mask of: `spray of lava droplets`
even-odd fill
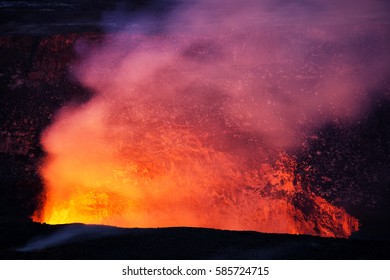
[[[271,1],[224,1],[223,9],[214,1],[196,1],[189,5],[180,5],[159,25],[159,33],[152,33],[156,26],[144,19],[138,25],[123,23],[127,30],[108,35],[102,45],[83,50],[83,59],[71,69],[82,84],[94,91],[94,96],[83,105],[69,105],[61,109],[54,122],[43,134],[42,143],[47,154],[41,173],[45,183],[45,205],[34,214],[34,220],[53,224],[76,222],[134,227],[188,226],[346,237],[358,229],[358,221],[343,210],[311,192],[310,187],[301,185],[294,158],[284,151],[297,149],[313,129],[334,120],[347,123],[356,119],[364,108],[370,75],[382,69],[372,60],[368,71],[357,67],[357,54],[344,38],[362,36],[367,30],[344,31],[337,25],[324,25],[322,15],[333,15],[331,2],[316,1],[326,11],[318,15],[307,12],[307,6],[293,6],[295,13],[311,17],[289,17],[290,6],[271,9]],[[350,13],[342,13],[338,20],[354,20]],[[307,24],[315,17],[318,24]]]

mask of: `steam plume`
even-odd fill
[[[122,23],[124,30],[108,36],[102,46],[91,48],[72,71],[82,84],[94,92],[92,99],[85,104],[63,108],[52,125],[43,133],[42,142],[48,155],[41,172],[46,184],[47,201],[42,219],[51,222],[83,222],[138,226],[190,225],[240,229],[332,235],[349,235],[356,227],[356,221],[347,215],[337,219],[331,215],[342,210],[335,207],[326,222],[313,218],[313,223],[295,222],[301,214],[291,202],[292,193],[304,190],[294,182],[292,164],[282,151],[296,149],[313,130],[329,122],[349,123],[359,118],[370,99],[369,93],[381,77],[389,74],[385,51],[366,54],[366,46],[357,44],[363,38],[374,44],[384,38],[380,24],[385,18],[380,1],[297,1],[249,1],[202,1],[180,2],[169,16],[157,22],[139,16],[136,22],[130,20]],[[320,213],[326,202],[310,194],[305,195],[316,202],[312,215]],[[284,191],[285,200],[275,196],[278,190]],[[332,222],[340,223],[337,230],[329,228]],[[275,186],[271,193],[264,190],[269,185]]]

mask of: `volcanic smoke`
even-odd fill
[[[296,171],[296,160],[288,153],[296,150],[313,131],[330,122],[337,122],[346,125],[358,119],[368,103],[372,78],[386,70],[380,53],[361,67],[361,51],[353,42],[368,34],[375,38],[376,32],[369,22],[361,22],[360,10],[378,12],[374,5],[353,5],[352,13],[344,13],[342,6],[330,1],[315,1],[309,6],[280,2],[277,7],[270,1],[223,1],[223,6],[217,1],[195,1],[190,4],[180,3],[169,15],[156,22],[146,15],[121,23],[124,29],[108,35],[102,45],[86,48],[78,44],[82,58],[71,70],[73,75],[95,95],[84,104],[69,104],[60,110],[54,122],[42,135],[42,143],[47,155],[40,172],[45,184],[45,205],[34,214],[34,220],[53,224],[77,222],[134,227],[186,226],[344,237],[359,229],[357,219],[313,193],[308,186],[303,185]]]

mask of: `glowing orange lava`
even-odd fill
[[[34,214],[35,221],[57,224],[77,222],[132,227],[159,227],[184,226],[267,232],[317,235],[331,237],[347,237],[358,228],[358,221],[342,209],[332,205],[320,197],[303,188],[294,176],[295,160],[285,155],[281,155],[274,165],[258,162],[258,165],[244,161],[241,156],[222,149],[218,150],[210,143],[214,140],[202,130],[194,131],[187,127],[167,122],[156,121],[152,130],[150,124],[139,131],[131,131],[128,126],[114,125],[100,110],[104,103],[98,104],[92,102],[79,111],[62,112],[67,117],[61,117],[44,135],[43,142],[49,154],[41,171],[45,182],[46,198],[44,208]]]
[[[44,206],[34,214],[34,220],[53,224],[77,222],[132,227],[156,227],[185,226],[281,233],[306,234],[330,237],[347,237],[358,229],[358,221],[343,210],[311,192],[309,187],[302,185],[295,170],[295,160],[280,151],[298,148],[308,133],[334,120],[352,120],[361,107],[356,94],[360,85],[352,74],[339,74],[336,69],[349,69],[348,60],[335,59],[335,53],[325,54],[317,61],[317,49],[321,49],[316,37],[299,35],[301,31],[290,34],[289,28],[280,33],[279,28],[270,31],[268,26],[258,27],[251,22],[252,9],[240,4],[236,12],[232,1],[232,9],[221,13],[220,4],[213,14],[202,8],[184,10],[195,17],[180,13],[178,23],[166,27],[167,36],[135,36],[131,31],[108,36],[106,41],[82,54],[83,58],[70,70],[80,83],[94,93],[91,99],[82,105],[69,104],[62,109],[42,136],[42,145],[47,155],[40,172],[45,184]]]

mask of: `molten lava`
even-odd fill
[[[172,121],[164,118],[168,115],[161,112],[161,119],[145,118],[143,124],[138,123],[136,131],[132,127],[132,121],[118,117],[123,111],[110,111],[112,115],[105,114],[109,101],[97,98],[81,108],[63,111],[56,122],[44,134],[43,143],[49,155],[41,170],[46,185],[46,201],[43,209],[35,213],[34,220],[54,224],[77,222],[132,227],[156,227],[185,226],[240,230],[252,230],[264,232],[318,235],[330,237],[347,237],[358,228],[358,221],[342,209],[331,204],[303,187],[295,175],[295,161],[283,153],[272,166],[269,159],[264,151],[257,147],[251,155],[229,147],[245,141],[250,145],[255,145],[243,135],[235,135],[234,139],[223,139],[230,135],[212,135],[209,128],[195,127],[193,120],[190,126],[181,124],[175,117]],[[157,110],[147,106],[144,102],[144,110]],[[122,104],[122,110],[134,107]],[[128,111],[134,121],[136,116]]]
[[[350,29],[345,33],[327,22],[305,30],[307,24],[282,24],[288,13],[275,14],[276,23],[259,20],[259,15],[273,14],[259,1],[246,0],[251,6],[234,0],[223,6],[216,2],[199,0],[191,7],[183,5],[166,25],[153,29],[147,23],[144,36],[130,30],[109,36],[97,46],[89,48],[81,43],[76,46],[82,58],[71,69],[72,75],[95,95],[85,104],[69,104],[61,109],[54,122],[42,135],[42,144],[47,154],[40,171],[45,185],[44,206],[34,214],[34,220],[53,224],[78,222],[133,227],[155,227],[186,226],[282,233],[305,234],[333,237],[347,237],[358,228],[358,221],[343,210],[315,194],[300,181],[294,158],[282,151],[297,150],[310,133],[334,121],[347,123],[359,117],[360,112],[369,102],[365,101],[368,86],[365,82],[369,76],[356,58],[361,53],[351,53],[350,43],[360,36],[359,29],[352,35]]]

